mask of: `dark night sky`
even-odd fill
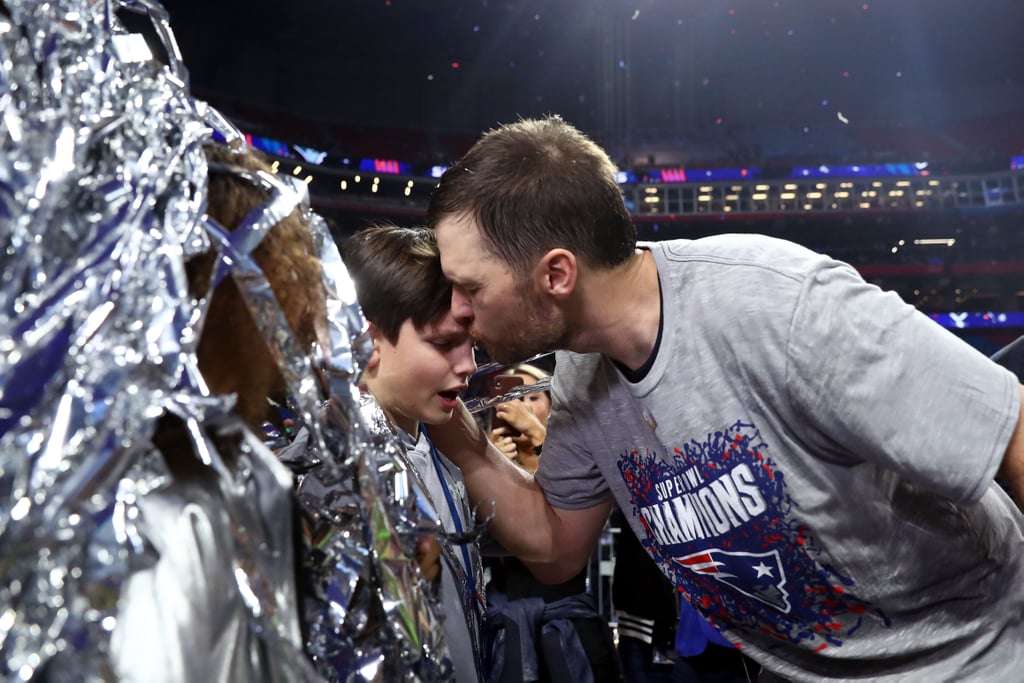
[[[329,122],[394,125],[472,132],[521,116],[557,112],[586,130],[613,136],[646,129],[699,130],[713,127],[923,125],[991,113],[1024,110],[1024,3],[1020,0],[584,0],[317,0],[268,2],[170,0],[166,4],[197,94],[214,102],[239,102]]]

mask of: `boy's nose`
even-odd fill
[[[471,341],[460,346],[453,367],[454,372],[460,376],[471,376],[476,370],[476,366],[473,343]]]

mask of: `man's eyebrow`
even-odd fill
[[[462,288],[467,288],[479,285],[474,278],[456,278],[446,274],[446,279],[454,286]]]
[[[454,277],[449,271],[442,267],[442,273],[445,280],[452,284],[458,284],[458,278]]]

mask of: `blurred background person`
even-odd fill
[[[538,391],[526,395],[521,398],[499,404],[495,407],[492,420],[491,439],[508,457],[531,473],[536,471],[546,432],[547,421],[551,406],[550,391]],[[524,385],[531,385],[549,377],[548,373],[538,367],[527,364],[520,364],[510,369],[505,373],[521,379]]]

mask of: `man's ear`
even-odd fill
[[[578,266],[576,258],[572,252],[562,248],[557,248],[549,251],[541,257],[535,270],[537,282],[541,291],[560,299],[566,298],[574,292],[578,274]]]

